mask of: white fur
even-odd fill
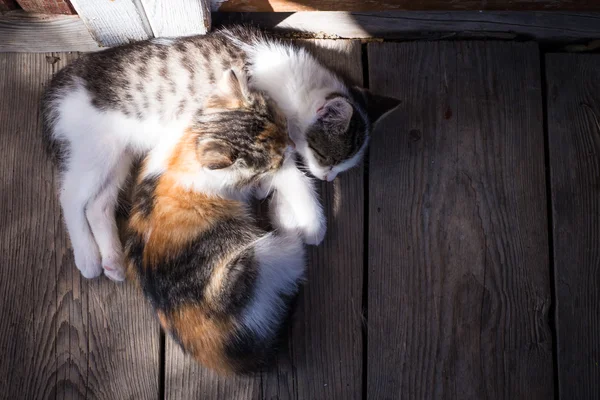
[[[256,259],[259,264],[257,282],[252,301],[248,304],[242,318],[243,324],[251,329],[260,337],[265,338],[272,337],[285,309],[285,305],[281,299],[281,295],[293,296],[297,291],[305,270],[305,250],[301,239],[297,233],[293,232],[275,232],[265,236],[253,244]]]
[[[181,116],[176,117],[179,104],[177,95],[166,90],[164,94],[166,102],[159,110],[158,105],[150,104],[152,117],[140,120],[117,111],[100,111],[92,105],[90,96],[82,82],[76,82],[76,88],[57,95],[52,104],[57,111],[53,124],[53,136],[69,142],[70,155],[62,181],[60,197],[66,224],[74,249],[76,265],[85,277],[91,278],[101,274],[103,265],[107,267],[105,273],[112,279],[121,280],[123,272],[122,249],[117,237],[111,210],[115,210],[117,189],[121,186],[129,169],[132,155],[142,155],[153,149],[157,151],[149,169],[159,171],[163,160],[189,124],[192,113],[201,99],[190,99],[190,106]],[[296,143],[297,151],[305,158],[312,173],[319,179],[328,179],[350,166],[354,160],[335,167],[330,171],[322,171],[311,157],[304,134],[316,117],[316,111],[324,104],[326,96],[334,92],[345,94],[348,90],[337,77],[319,63],[305,50],[290,46],[263,41],[246,48],[252,65],[251,73],[254,87],[265,91],[277,102],[287,116],[291,139]],[[323,211],[310,180],[294,166],[288,165],[278,176],[263,186],[268,191],[277,190],[288,205],[286,213],[278,212],[285,228],[299,228],[308,244],[319,244],[324,237],[326,226]],[[199,190],[212,191],[220,188],[209,187],[213,179],[203,179],[206,175],[193,178],[188,176],[186,184]],[[189,73],[182,71],[171,76],[177,87],[176,93],[184,93],[189,82]],[[144,82],[150,94],[160,91],[160,79]],[[183,70],[176,57],[169,57],[169,71]],[[157,76],[161,63],[150,62],[147,66],[149,74]],[[154,39],[157,44],[168,46],[173,43],[173,38]],[[210,93],[209,87],[198,88],[198,93]]]
[[[271,201],[276,204],[271,210],[271,221],[275,226],[288,231],[298,231],[302,233],[305,243],[317,245],[323,240],[326,230],[326,220],[322,206],[318,200],[318,197],[310,178],[308,177],[295,166],[295,157],[290,157],[285,161],[283,166],[273,177],[262,182],[262,192],[270,192],[269,188],[274,189],[274,195]]]
[[[133,154],[142,154],[153,148],[169,150],[187,126],[185,119],[167,123],[156,117],[141,121],[128,117],[118,111],[100,111],[92,105],[90,96],[80,82],[77,88],[54,100],[58,112],[54,124],[53,134],[56,139],[69,141],[69,156],[65,172],[62,177],[60,192],[60,199],[66,223],[74,250],[75,262],[78,268],[86,278],[96,277],[102,273],[104,265],[106,275],[115,280],[122,280],[124,276],[122,246],[118,237],[114,215],[118,192],[129,172]]]

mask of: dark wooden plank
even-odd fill
[[[369,38],[410,39],[479,38],[524,38],[555,42],[559,41],[566,42],[576,40],[600,38],[600,13],[548,12],[510,12],[494,11],[490,12],[466,11],[443,12],[439,11],[402,11],[351,13],[345,12],[323,11],[318,13],[312,12],[280,13],[267,12],[251,13],[213,13],[213,26],[228,23],[253,23],[274,31],[289,30],[298,31],[305,35],[312,35],[319,38]]]
[[[298,301],[298,308],[291,328],[287,352],[283,351],[274,370],[251,378],[231,377],[227,378],[221,377],[197,365],[190,359],[182,354],[176,344],[167,338],[165,391],[169,399],[209,398],[262,399],[357,399],[361,397],[362,347],[361,325],[362,317],[363,237],[363,176],[361,167],[343,175],[331,184],[322,184],[323,201],[328,212],[329,227],[325,241],[320,247],[309,249],[308,281]],[[360,43],[356,41],[319,41],[314,43],[305,42],[324,63],[340,71],[357,83],[362,82],[361,53]]]
[[[281,358],[278,370],[266,376],[263,381],[264,398],[297,399],[341,399],[348,400],[361,398],[362,376],[362,307],[364,219],[363,168],[359,167],[342,175],[332,183],[322,183],[320,187],[324,206],[327,211],[328,229],[323,245],[309,248],[309,257],[307,282],[298,301],[298,307],[292,325],[289,346],[289,358]],[[324,64],[337,71],[356,84],[362,84],[361,46],[358,41],[341,41],[319,40],[305,43]]]
[[[65,15],[75,14],[75,11],[72,6],[69,0],[17,0],[22,9],[28,12],[34,13],[51,14],[67,14]]]
[[[548,94],[548,126],[552,204],[554,267],[556,294],[558,356],[560,397],[564,399],[600,399],[600,184],[600,55],[578,55],[550,54],[546,59]]]
[[[528,10],[560,10],[583,11],[600,10],[600,4],[594,0],[580,0],[576,1],[562,0],[464,0],[458,1],[436,0],[382,0],[374,1],[352,0],[210,0],[212,11],[231,12],[284,12],[307,11],[381,11],[396,10],[419,11],[425,10],[440,11],[489,10],[519,11]]]
[[[545,185],[539,51],[535,43],[481,42],[398,43],[369,44],[370,89],[403,99],[401,109],[389,118],[373,138],[370,156],[369,192],[368,363],[368,399],[418,398],[513,398],[553,399],[552,339],[547,314],[551,303]]]
[[[0,362],[0,398],[94,398],[103,399],[130,398],[153,399],[158,396],[158,327],[140,295],[130,286],[116,284],[103,278],[93,281],[85,281],[76,269],[62,220],[56,194],[54,170],[45,156],[41,140],[39,117],[39,96],[49,77],[77,55],[60,53],[48,54],[5,54],[0,54],[0,86],[3,94],[0,98],[0,139],[2,195],[0,203],[2,223],[1,240],[3,277],[0,281],[0,314],[4,318],[0,328],[0,348],[4,349]]]

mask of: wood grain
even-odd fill
[[[308,11],[379,11],[398,10],[421,11],[427,10],[438,11],[492,10],[501,11],[547,10],[596,11],[600,10],[600,4],[594,0],[581,0],[577,1],[559,0],[466,0],[458,1],[436,0],[382,0],[374,1],[352,0],[211,0],[211,7],[213,11],[230,12],[285,12]]]
[[[101,48],[91,36],[87,28],[78,16],[66,16],[60,15],[52,16],[26,13],[22,11],[14,11],[0,16],[0,52],[57,52],[80,51],[84,52],[101,50]]]
[[[600,398],[600,239],[600,55],[575,55],[549,54],[546,59],[547,77],[548,125],[552,206],[554,266],[556,297],[559,385],[561,398],[594,399]]]
[[[324,206],[327,211],[328,229],[325,241],[318,247],[309,247],[309,258],[307,280],[299,300],[290,335],[288,356],[281,358],[278,369],[263,378],[264,398],[297,399],[341,399],[348,400],[361,398],[362,378],[362,313],[364,200],[363,177],[363,168],[359,167],[342,175],[332,183],[321,183],[320,187]],[[320,40],[305,43],[323,64],[339,72],[356,84],[362,84],[361,50],[359,41],[342,41]]]
[[[4,350],[0,362],[0,398],[13,399],[57,398],[61,399],[82,398],[108,399],[123,398],[155,399],[158,395],[158,328],[142,297],[130,286],[116,284],[103,278],[93,281],[84,280],[75,267],[56,196],[54,171],[43,150],[38,112],[40,95],[49,78],[77,55],[62,53],[36,54],[17,54],[1,53],[0,58],[0,116],[1,181],[3,186],[0,203],[2,219],[0,245],[4,277],[0,281],[0,314],[4,320],[0,327],[0,348]]]
[[[0,244],[2,275],[0,282],[0,313],[2,320],[0,327],[0,348],[3,354],[0,358],[0,397],[5,399],[54,397],[58,386],[56,340],[58,325],[56,315],[59,307],[57,295],[57,271],[64,245],[56,231],[60,215],[53,187],[53,172],[44,161],[44,151],[39,138],[40,124],[37,115],[38,103],[43,83],[52,76],[52,65],[47,63],[44,55],[12,54],[0,54],[0,131],[0,181],[2,185],[0,204],[2,218]]]
[[[69,0],[17,0],[22,9],[28,12],[34,13],[51,14],[64,14],[68,15],[75,14],[75,11],[71,5]]]
[[[552,337],[547,317],[551,302],[545,186],[540,68],[536,43],[482,42],[440,42],[436,43],[368,44],[370,89],[404,100],[399,111],[389,117],[373,137],[370,156],[368,254],[368,399],[418,398],[434,398],[553,399]]]
[[[70,0],[73,6],[89,30],[93,38],[102,46],[113,46],[127,43],[131,41],[144,40],[152,37],[152,30],[141,4],[134,0],[121,0],[117,1],[101,0]]]
[[[207,33],[210,29],[211,24],[210,7],[208,0],[172,0],[168,2],[157,0],[141,0],[146,14],[152,29],[154,37],[162,37],[187,36]]]
[[[216,27],[221,23],[253,23],[269,29],[299,31],[319,37],[357,38],[422,39],[433,40],[451,38],[500,38],[505,39],[524,38],[556,42],[600,38],[600,13],[546,12],[509,12],[493,11],[484,13],[476,11],[455,11],[451,12],[429,11],[422,12],[412,11],[402,11],[355,13],[328,11],[314,12],[276,13],[269,12],[247,13],[215,13],[213,23]]]
[[[183,355],[178,346],[168,339],[166,346],[166,371],[165,392],[168,399],[211,398],[262,399],[358,399],[361,395],[362,351],[361,322],[362,318],[363,234],[363,168],[358,168],[338,178],[333,184],[322,184],[323,201],[328,212],[329,227],[324,244],[317,248],[309,248],[308,281],[298,301],[298,307],[290,332],[288,348],[281,351],[276,368],[259,376],[247,378],[222,378],[199,366]],[[303,43],[312,49],[324,63],[348,76],[357,83],[362,81],[361,54],[360,43],[356,41],[319,41]]]

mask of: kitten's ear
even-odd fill
[[[209,138],[210,139],[200,139],[197,145],[197,154],[199,162],[202,166],[212,170],[225,168],[230,166],[234,163],[235,159],[231,146],[226,142],[221,140]]]
[[[336,97],[326,101],[322,108],[317,111],[317,117],[325,122],[325,123],[333,125],[337,128],[331,132],[346,132],[351,120],[353,113],[353,107],[348,101],[348,100],[342,97]]]
[[[248,99],[248,84],[246,76],[241,72],[237,72],[232,69],[228,69],[223,75],[219,83],[219,88],[224,94],[228,96],[232,96],[237,99],[242,100]]]
[[[380,119],[387,114],[392,111],[401,104],[401,100],[395,98],[384,96],[374,94],[367,89],[361,88],[355,88],[363,94],[365,100],[367,113],[370,121],[373,125]]]

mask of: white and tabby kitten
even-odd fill
[[[329,179],[358,163],[368,142],[368,137],[375,121],[398,104],[396,100],[373,96],[364,90],[349,88],[340,78],[317,62],[307,51],[249,28],[236,28],[203,36],[171,39],[158,39],[130,44],[85,55],[59,72],[52,81],[42,101],[44,136],[50,150],[56,157],[61,175],[60,198],[65,220],[74,250],[76,265],[85,277],[92,278],[104,273],[112,279],[120,280],[124,277],[123,254],[114,216],[118,193],[129,172],[133,158],[161,148],[168,155],[223,74],[231,68],[245,68],[251,76],[251,85],[272,97],[287,116],[291,136],[312,173],[319,179]],[[324,215],[309,178],[296,168],[291,156],[274,179],[262,191],[265,196],[271,188],[279,192],[278,200],[287,203],[282,209],[291,210],[280,225],[301,231],[307,244],[318,244],[323,239],[326,227]]]

